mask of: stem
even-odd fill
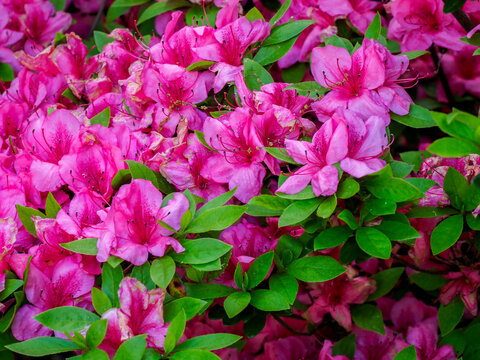
[[[89,32],[88,37],[89,38],[92,36],[95,29],[98,23],[99,22],[105,8],[107,0],[103,0],[99,10],[98,11],[93,22]]]
[[[299,331],[295,329],[294,329],[290,326],[282,319],[277,315],[271,315],[284,327],[291,332],[298,335],[304,335],[309,336],[313,333]]]
[[[397,255],[393,253],[390,256],[402,264],[412,269],[416,270],[420,272],[438,275],[444,275],[449,273],[449,271],[433,270],[428,269],[424,269],[416,265],[410,263],[404,260]]]
[[[429,48],[434,65],[437,70],[438,76],[444,90],[448,103],[449,106],[452,107],[454,103],[454,98],[448,82],[448,80],[444,72],[439,59],[438,54],[436,50],[435,45],[431,44],[433,45]]]
[[[468,32],[470,32],[475,26],[471,20],[468,16],[462,9],[458,9],[452,13],[453,15],[463,28]]]

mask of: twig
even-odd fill
[[[436,50],[435,45],[431,44],[433,45],[429,48],[434,65],[437,70],[438,76],[444,90],[448,103],[449,106],[452,107],[454,103],[454,98],[448,82],[448,80],[444,72],[439,59],[438,54]]]
[[[396,254],[392,253],[391,256],[393,258],[402,264],[417,271],[431,274],[440,275],[444,275],[449,273],[449,271],[435,270],[424,269],[416,265],[410,263],[404,260]]]
[[[470,32],[475,26],[471,20],[468,16],[462,9],[458,9],[452,13],[453,15],[463,28],[468,32]]]
[[[273,317],[284,327],[291,332],[298,335],[303,335],[308,336],[312,335],[313,332],[305,332],[299,331],[293,328],[289,325],[282,319],[279,316],[275,315],[272,314]]]
[[[98,23],[99,22],[105,8],[107,0],[103,0],[99,10],[98,11],[93,22],[89,32],[88,37],[89,38],[92,36],[95,29]]]

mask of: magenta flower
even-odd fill
[[[344,159],[341,160],[340,167],[346,172],[355,177],[359,178],[378,171],[383,168],[386,164],[384,160],[378,158],[384,151],[388,144],[387,134],[386,134],[384,121],[380,118],[375,116],[369,117],[365,122],[348,112],[345,113],[347,119],[348,135],[348,151]]]
[[[195,130],[201,130],[206,115],[191,105],[199,103],[206,99],[212,83],[213,78],[213,74],[209,72],[190,72],[179,66],[168,64],[159,64],[157,65],[145,66],[142,76],[143,80],[143,91],[145,95],[156,101],[156,112],[154,116],[154,120],[155,128],[159,128],[162,134],[166,136],[172,136],[175,132],[178,123],[182,120],[186,120],[190,129]]]
[[[323,124],[313,137],[312,142],[288,140],[285,141],[288,154],[297,162],[304,165],[287,178],[277,191],[289,194],[294,194],[300,192],[311,182],[315,195],[320,196],[326,196],[331,195],[336,192],[338,183],[338,171],[334,164],[344,159],[348,152],[348,131],[345,122],[336,117],[334,117]]]
[[[121,282],[118,292],[120,304],[120,309],[116,308],[110,309],[101,316],[108,321],[107,335],[99,347],[105,351],[112,357],[118,348],[123,342],[136,335],[147,334],[147,346],[158,349],[162,349],[168,326],[164,324],[163,315],[163,305],[165,294],[165,290],[158,288],[150,291],[139,281],[133,278],[126,277]]]
[[[266,171],[261,162],[264,160],[265,152],[262,148],[263,144],[255,128],[249,111],[238,107],[236,110],[225,115],[218,119],[211,118],[207,118],[204,125],[204,132],[207,143],[219,153],[210,157],[201,172],[202,176],[218,183],[228,183],[229,189],[231,190],[238,186],[235,197],[241,201],[247,203],[251,197],[258,195],[261,189]]]
[[[30,264],[29,276],[25,288],[25,296],[32,305],[23,305],[17,312],[12,325],[12,332],[16,339],[21,341],[40,336],[47,336],[52,335],[53,331],[45,327],[33,319],[34,316],[49,309],[61,306],[76,306],[87,307],[88,305],[84,298],[89,294],[94,284],[95,277],[86,273],[75,259],[75,257],[67,257],[63,258],[49,259],[50,263],[54,261],[54,265],[49,268],[38,268],[39,263],[33,260]]]
[[[477,270],[473,270],[463,266],[459,272],[450,272],[445,277],[451,281],[442,287],[439,299],[444,304],[449,304],[458,294],[466,307],[466,308],[473,316],[477,316],[478,312],[478,289],[480,285],[480,274]]]
[[[374,17],[376,13],[375,9],[380,5],[377,2],[369,0],[342,0],[334,2],[327,0],[318,0],[318,7],[329,15],[333,16],[336,18],[347,18],[352,24],[354,26],[363,33],[365,32]]]
[[[327,282],[315,284],[315,287],[311,294],[315,300],[307,312],[309,319],[316,324],[322,322],[324,315],[329,313],[339,324],[347,330],[351,330],[352,326],[352,321],[349,304],[361,304],[365,302],[369,295],[375,291],[375,282],[367,277],[358,276],[358,272],[351,267],[347,271],[347,273]]]
[[[23,38],[23,32],[17,31],[7,28],[9,20],[9,16],[8,9],[0,3],[0,62],[9,64],[17,73],[20,69],[20,64],[16,58],[13,51],[9,48]]]
[[[452,14],[443,14],[443,0],[396,0],[391,2],[391,14],[394,16],[389,25],[388,34],[391,39],[400,42],[402,51],[426,50],[433,44],[444,47],[453,50],[460,50],[464,43],[459,40],[466,33],[455,19]]]
[[[161,226],[156,220],[162,220],[176,230],[180,230],[180,219],[189,207],[188,201],[182,193],[175,193],[173,199],[169,200],[166,206],[162,208],[163,195],[153,185],[150,181],[135,179],[129,184],[122,186],[113,200],[112,205],[108,210],[103,226],[99,231],[98,240],[98,261],[103,262],[107,261],[109,255],[114,255],[131,262],[135,265],[141,265],[147,261],[149,253],[156,256],[163,256],[170,244],[177,253],[185,250],[178,241],[171,237],[172,232]]]
[[[241,17],[233,22],[225,25],[215,31],[214,36],[217,42],[210,44],[196,47],[195,51],[203,59],[217,62],[211,67],[211,71],[218,72],[213,84],[215,92],[219,92],[227,82],[234,81],[234,76],[243,70],[242,61],[248,47],[256,42],[264,40],[270,34],[270,25],[261,19],[251,22],[245,17]]]

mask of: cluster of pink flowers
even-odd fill
[[[11,333],[17,342],[49,336],[86,345],[78,353],[98,350],[112,358],[125,342],[146,334],[146,346],[167,357],[172,350],[179,360],[183,344],[200,335],[227,333],[243,337],[242,343],[200,347],[198,351],[212,350],[222,359],[390,360],[412,344],[417,354],[407,360],[454,360],[464,351],[479,351],[469,341],[478,311],[480,267],[478,240],[480,205],[480,122],[475,115],[452,111],[457,96],[460,109],[479,111],[474,97],[480,95],[480,61],[473,55],[478,41],[458,19],[458,11],[475,26],[480,20],[480,1],[469,0],[452,14],[444,12],[443,0],[393,0],[385,3],[371,0],[294,0],[278,18],[267,0],[240,1],[138,2],[133,7],[121,2],[68,0],[59,11],[47,0],[0,1],[0,331]],[[107,323],[104,336],[93,348],[88,336],[89,324],[79,331],[63,331],[42,321],[43,315],[62,307],[82,308]],[[440,134],[414,133],[408,121],[429,121],[424,114],[468,150],[456,157],[436,156],[427,148]],[[203,240],[218,241],[229,248],[218,257],[198,260],[188,247]],[[321,280],[309,280],[334,270],[315,265],[299,271],[300,263],[328,259],[344,271]],[[164,2],[167,9],[137,27],[136,19]],[[227,307],[233,293],[249,301],[232,316]],[[283,52],[273,61],[263,63],[255,55],[269,50]],[[186,329],[177,336],[178,317],[163,314],[169,310],[186,316]],[[437,233],[447,223],[452,243],[446,246]],[[126,7],[116,22],[106,21],[107,13],[119,7]],[[202,303],[195,311],[175,301],[194,299]],[[95,31],[96,51],[91,48],[93,29],[111,29],[108,35]],[[413,116],[414,101],[424,106],[422,116]],[[212,286],[197,296],[192,295],[192,286]],[[267,292],[277,294],[279,305],[271,299],[262,303]],[[299,33],[290,25],[312,22]],[[80,239],[95,249],[76,249]],[[4,77],[3,68],[13,71],[14,80]],[[228,223],[229,210],[242,212]],[[208,294],[213,288],[223,292],[221,296]],[[257,262],[272,254],[269,264]],[[456,324],[445,325],[445,316]]]

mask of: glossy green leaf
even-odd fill
[[[64,243],[58,244],[62,247],[70,251],[81,254],[88,255],[97,255],[98,251],[97,246],[98,238],[85,238],[83,239],[75,240],[68,243]]]
[[[376,288],[374,292],[368,297],[367,301],[375,300],[384,296],[390,292],[395,286],[403,272],[404,272],[405,268],[401,267],[394,267],[377,273],[372,276],[371,279],[375,280],[376,284]]]
[[[185,231],[188,233],[200,233],[223,230],[235,223],[245,212],[247,208],[245,206],[231,205],[228,205],[207,210],[194,219]]]
[[[382,335],[385,335],[385,330],[382,313],[378,307],[373,305],[367,304],[363,304],[361,305],[355,305],[351,306],[351,313],[353,322],[358,326],[364,329],[376,332]]]
[[[353,231],[347,226],[338,226],[329,228],[320,232],[317,236],[314,241],[314,250],[322,250],[332,248],[338,246],[342,244],[352,235]]]
[[[62,332],[66,331],[70,332],[83,330],[90,324],[99,319],[98,315],[82,308],[71,306],[63,306],[50,309],[35,316],[33,318],[51,330]]]
[[[105,293],[98,289],[94,287],[91,292],[92,297],[92,301],[95,311],[101,315],[112,307],[112,305],[111,301],[107,295]]]
[[[38,337],[24,341],[4,346],[13,352],[28,356],[38,357],[72,351],[81,350],[79,346],[70,341],[63,339],[55,337]]]
[[[154,283],[163,289],[166,289],[168,285],[171,281],[175,273],[176,268],[174,260],[169,256],[165,256],[155,259],[152,263],[150,270],[150,276]]]
[[[140,16],[136,24],[139,25],[144,22],[150,19],[169,11],[184,7],[188,7],[192,5],[184,0],[167,0],[165,1],[157,2],[149,6]]]
[[[208,302],[198,299],[189,297],[184,297],[172,301],[164,305],[164,322],[166,323],[171,322],[181,309],[185,310],[186,319],[187,321],[194,317]]]
[[[326,256],[313,256],[311,257],[305,257],[297,259],[287,266],[287,273],[302,281],[309,282],[321,282],[333,279],[344,273],[347,270],[333,258]]]
[[[256,90],[260,90],[260,87],[273,82],[273,79],[269,72],[261,65],[255,61],[247,58],[243,60],[244,65],[244,69],[243,73],[246,85],[251,91]]]
[[[122,343],[115,354],[113,360],[141,360],[146,349],[146,339],[147,335],[145,334],[136,336],[135,336]]]
[[[250,293],[246,292],[236,292],[231,294],[225,299],[224,303],[224,307],[227,314],[229,318],[231,318],[237,315],[247,307],[250,302],[251,298]]]
[[[356,232],[356,240],[359,247],[366,253],[374,257],[382,259],[386,259],[390,258],[392,247],[391,242],[385,234],[378,230],[371,227],[360,227]]]
[[[281,198],[277,196],[269,195],[262,195],[251,198],[247,205],[247,209],[246,214],[253,216],[280,216],[283,212],[285,208],[291,204],[291,200]]]
[[[460,139],[454,138],[446,137],[434,141],[432,144],[428,146],[427,150],[439,156],[446,157],[451,157],[456,158],[461,157],[480,152],[480,147],[467,140]]]
[[[265,311],[280,311],[290,309],[290,305],[287,299],[281,294],[275,291],[262,289],[254,290],[251,294],[251,305],[260,310]]]
[[[298,291],[299,287],[298,282],[294,277],[288,274],[284,273],[278,273],[269,278],[269,286],[270,290],[272,290],[285,296],[289,303],[293,304],[296,298]]]
[[[456,325],[459,323],[463,316],[465,308],[464,303],[459,299],[457,298],[447,305],[441,304],[438,313],[438,320],[439,326],[442,336],[446,335],[455,329]]]
[[[273,250],[268,252],[263,254],[257,257],[251,264],[247,272],[248,277],[249,281],[247,288],[247,290],[252,289],[257,286],[265,279],[269,272],[272,266],[274,254]]]
[[[94,125],[98,124],[104,126],[104,127],[108,127],[110,123],[111,113],[110,107],[107,107],[99,113],[90,119],[90,125]]]
[[[19,218],[22,223],[27,231],[32,235],[36,237],[36,232],[35,225],[32,219],[33,216],[38,216],[42,218],[45,218],[45,214],[36,209],[31,208],[27,207],[17,204],[16,207]]]
[[[365,38],[376,40],[378,40],[379,37],[381,32],[382,27],[381,24],[381,18],[378,12],[377,12],[372,21],[366,30],[365,34]]]
[[[281,227],[293,225],[300,223],[311,215],[319,205],[320,199],[314,198],[315,199],[302,200],[294,202],[285,209],[279,219],[278,226]]]
[[[406,347],[396,354],[393,360],[417,360],[417,355],[416,350],[414,345],[411,345]]]
[[[190,349],[216,350],[231,346],[243,337],[234,334],[226,333],[217,333],[215,334],[211,334],[194,337],[187,340],[178,345],[174,350],[175,352]]]
[[[296,40],[298,36],[297,36],[283,42],[268,46],[261,47],[255,56],[253,60],[262,65],[267,65],[275,62],[285,55],[292,47]]]
[[[431,235],[430,243],[433,255],[436,255],[446,250],[456,243],[460,236],[462,232],[463,228],[463,219],[462,215],[455,215],[447,218],[442,221],[436,226]]]
[[[467,192],[469,188],[469,184],[463,175],[459,171],[452,167],[449,167],[445,175],[443,183],[443,189],[448,196],[452,206],[460,210],[462,206],[466,197]]]
[[[284,24],[274,27],[271,31],[269,36],[263,41],[262,46],[268,46],[280,43],[288,40],[298,35],[312,24],[317,22],[313,20],[298,20],[296,21],[288,22]]]
[[[88,329],[86,335],[86,340],[88,345],[91,349],[95,348],[99,345],[100,345],[104,338],[106,334],[108,322],[107,319],[102,319],[95,321]]]
[[[222,241],[211,238],[200,238],[202,239],[189,240],[183,241],[182,245],[186,250],[180,253],[172,253],[171,255],[174,260],[181,263],[192,264],[204,264],[215,260],[224,255],[233,248],[232,246]]]
[[[47,196],[45,207],[46,216],[49,218],[56,218],[56,216],[61,209],[61,207],[54,197],[50,191]]]
[[[166,337],[164,343],[164,350],[166,354],[169,354],[174,348],[180,339],[185,329],[186,323],[186,318],[185,311],[181,308],[178,314],[177,314],[168,327]]]

